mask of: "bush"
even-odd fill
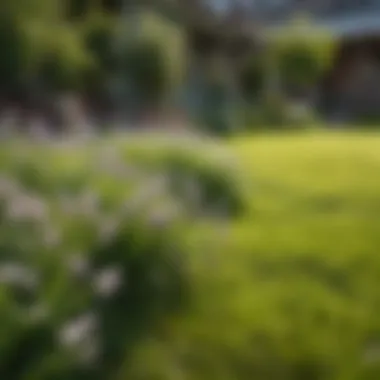
[[[0,62],[1,79],[3,91],[17,91],[21,89],[22,95],[36,85],[37,89],[46,87],[56,90],[60,90],[67,87],[76,89],[91,62],[86,48],[83,44],[81,33],[75,25],[67,23],[62,16],[61,10],[62,2],[55,0],[48,1],[42,0],[35,0],[31,1],[20,1],[15,4],[1,4],[0,15],[0,47],[3,53]]]
[[[287,102],[281,96],[277,95],[278,96],[273,96],[262,99],[257,109],[253,116],[254,118],[250,125],[261,125],[273,128],[286,126],[290,124],[290,120],[289,109]]]
[[[246,127],[250,130],[258,130],[299,129],[304,129],[311,128],[318,125],[318,118],[313,109],[305,105],[294,102],[286,101],[279,96],[264,99],[250,107],[248,107],[244,110],[245,122]]]
[[[66,171],[54,166],[50,154],[38,152],[39,157],[26,162],[27,156],[17,155],[8,164],[8,177],[3,176],[1,184],[1,203],[0,264],[2,346],[0,372],[3,378],[21,379],[26,376],[40,379],[61,378],[104,378],[111,375],[126,358],[133,342],[164,315],[177,308],[183,299],[184,274],[181,268],[181,249],[174,234],[182,217],[174,214],[175,203],[154,177],[141,175],[139,179],[119,178],[96,173],[88,165],[86,171]],[[21,357],[24,365],[18,365]],[[118,169],[127,171],[125,166]]]
[[[48,33],[46,29],[40,61],[39,72],[40,82],[50,90],[59,92],[69,90],[79,90],[83,88],[85,75],[94,64],[93,58],[87,49],[80,33],[73,26],[65,25],[64,26],[50,27]]]
[[[173,96],[178,87],[182,82],[185,70],[185,41],[181,30],[176,24],[172,24],[153,13],[146,12],[142,12],[133,17],[139,18],[130,20],[126,27],[119,32],[126,34],[124,42],[121,42],[120,50],[124,57],[124,72],[127,82],[131,84],[136,92],[141,96],[144,101],[156,105],[160,105]],[[138,24],[138,31],[133,27]]]
[[[21,143],[3,147],[0,153],[0,169],[4,174],[17,175],[27,189],[54,195],[56,191],[71,191],[81,187],[85,181],[93,181],[91,171],[87,168],[92,166],[94,161],[99,160],[98,149],[103,150],[103,144],[110,150],[115,149],[114,155],[120,154],[124,160],[132,165],[137,165],[143,172],[152,175],[159,172],[165,177],[172,193],[183,202],[189,202],[188,212],[193,212],[197,214],[211,214],[216,210],[222,211],[228,216],[235,216],[243,213],[246,205],[246,196],[241,174],[237,169],[238,165],[233,156],[228,155],[218,144],[196,137],[183,136],[163,137],[151,136],[138,137],[131,135],[127,139],[110,137],[110,141],[106,143],[82,145],[82,150],[71,147],[61,149],[45,146],[40,152]],[[54,162],[54,167],[46,166],[46,156],[51,157],[47,159]],[[73,150],[72,157],[68,157],[69,150]],[[40,171],[39,167],[46,167],[45,171]],[[121,189],[122,195],[125,190]]]
[[[331,67],[334,61],[336,44],[334,38],[322,29],[314,26],[301,18],[295,20],[288,25],[275,32],[270,38],[268,46],[267,58],[278,71],[283,85],[294,87],[299,90],[307,92],[313,86],[326,74]]]
[[[85,21],[83,28],[83,36],[85,45],[94,60],[94,65],[93,69],[89,74],[87,86],[94,90],[104,90],[111,75],[116,68],[116,62],[114,42],[116,35],[116,31],[117,19],[107,17],[101,14],[94,14]]]
[[[165,57],[158,44],[152,41],[139,41],[128,47],[125,58],[125,67],[126,75],[131,78],[133,88],[138,91],[139,96],[147,102],[155,104],[169,91],[169,82],[168,73],[165,67]]]
[[[21,25],[14,20],[7,18],[2,15],[0,18],[0,48],[2,53],[0,59],[0,70],[1,92],[6,93],[19,89],[21,85],[27,81],[30,77],[29,64],[32,58],[31,45],[29,45],[26,34]]]
[[[245,98],[251,100],[256,98],[257,99],[264,89],[266,72],[263,57],[259,57],[255,54],[250,57],[245,63],[240,72],[239,79],[243,94]]]
[[[9,379],[116,379],[124,366],[128,367],[129,359],[139,341],[162,329],[162,324],[186,306],[189,299],[189,281],[184,239],[191,205],[183,201],[182,193],[172,193],[173,180],[191,175],[200,180],[200,186],[210,198],[227,194],[232,191],[227,182],[222,183],[220,168],[216,167],[217,174],[212,173],[213,163],[203,163],[202,157],[190,149],[182,155],[179,150],[167,145],[158,146],[154,155],[148,150],[118,146],[114,143],[103,145],[64,144],[36,145],[13,142],[1,148],[0,157],[1,176],[0,189],[0,319],[1,325],[0,376]]]
[[[136,140],[124,145],[124,154],[127,159],[143,165],[151,170],[163,171],[168,178],[172,191],[183,201],[189,205],[189,209],[197,215],[223,214],[227,216],[236,216],[244,213],[246,205],[246,195],[241,174],[237,169],[238,165],[233,156],[229,155],[215,143],[209,141],[205,142],[198,138],[181,137],[171,138],[144,140],[140,142]]]

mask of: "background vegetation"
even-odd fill
[[[311,26],[296,25],[271,38],[260,57],[249,56],[241,71],[236,71],[242,103],[233,111],[242,111],[250,128],[283,129],[282,133],[263,136],[231,136],[217,143],[204,138],[104,136],[83,141],[79,139],[61,141],[14,138],[0,141],[0,378],[15,380],[330,380],[378,380],[380,373],[379,273],[380,222],[379,135],[330,132],[285,132],[290,127],[310,127],[309,119],[292,115],[289,105],[295,92],[308,101],[313,87],[328,70],[334,56],[334,41],[322,33],[313,40],[299,38]],[[132,94],[136,103],[159,108],[171,104],[186,83],[188,53],[183,26],[151,11],[131,16],[96,2],[75,1],[71,6],[59,0],[23,0],[0,3],[0,74],[2,107],[13,103],[26,108],[48,109],[49,101],[69,92],[95,104],[94,111],[115,95],[122,100]],[[226,126],[226,114],[208,114],[214,127]],[[213,101],[229,89],[217,88]]]
[[[115,113],[115,107],[132,114],[141,111],[175,108],[183,101],[181,95],[189,90],[189,69],[193,66],[194,51],[190,51],[188,40],[190,32],[183,16],[168,17],[164,2],[156,1],[156,6],[135,11],[133,7],[123,10],[121,6],[113,7],[105,2],[92,2],[77,4],[61,0],[18,0],[17,6],[1,5],[0,47],[3,52],[0,62],[1,96],[3,109],[12,105],[46,114],[53,100],[71,93],[83,103],[91,117]],[[327,73],[333,63],[335,55],[335,40],[305,19],[296,19],[268,36],[266,45],[259,55],[255,49],[249,49],[244,65],[232,65],[236,79],[236,92],[238,96],[235,101],[227,80],[217,88],[204,89],[198,88],[198,96],[204,96],[205,110],[203,124],[210,124],[211,133],[230,131],[232,123],[241,128],[250,127],[255,128],[289,126],[298,121],[300,126],[314,122],[315,101],[313,97],[320,81]],[[206,59],[203,65],[203,84],[207,86],[216,71],[207,69],[210,62]],[[296,113],[292,105],[302,97],[311,109]],[[223,113],[216,115],[219,102],[223,101]],[[219,61],[211,54],[210,59]]]

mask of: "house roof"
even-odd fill
[[[372,11],[362,12],[352,12],[344,14],[337,14],[333,16],[315,17],[310,19],[312,22],[310,34],[313,27],[320,29],[330,34],[334,37],[341,39],[353,39],[367,37],[372,37],[378,35],[380,38],[380,8]],[[287,20],[282,20],[270,24],[266,24],[264,36],[273,36],[280,35],[283,31]]]
[[[380,9],[376,9],[371,11],[350,14],[317,20],[319,26],[320,25],[330,32],[335,36],[345,38],[349,38],[364,37],[372,35],[380,35]]]

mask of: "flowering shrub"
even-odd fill
[[[203,181],[216,193],[223,186],[216,180],[207,180],[207,174],[211,169],[201,170],[202,166],[190,165],[187,153],[175,158],[174,151],[157,154],[156,167],[147,153],[126,147],[121,155],[116,144],[105,144],[105,148],[89,145],[38,145],[10,143],[1,150],[0,165],[2,174],[0,184],[0,376],[5,379],[116,379],[118,368],[126,362],[133,347],[147,332],[158,328],[165,316],[181,310],[188,300],[187,270],[182,237],[188,222],[189,208],[183,192],[173,192],[173,184],[180,176],[185,180],[187,174],[200,174],[192,179]],[[165,175],[178,168],[179,173],[172,176]]]
[[[196,214],[224,216],[237,215],[243,213],[246,207],[246,193],[243,187],[243,176],[238,170],[239,166],[234,157],[229,155],[216,143],[203,138],[185,136],[160,139],[131,140],[128,144],[123,144],[123,153],[125,157],[137,162],[147,168],[164,172],[169,182],[172,192],[188,205],[188,209]]]

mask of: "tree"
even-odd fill
[[[306,19],[300,17],[295,19],[269,36],[268,52],[268,58],[271,62],[269,66],[271,66],[278,70],[282,83],[286,85],[294,86],[301,89],[309,89],[315,85],[330,68],[333,63],[336,44],[331,35],[324,30],[312,24]]]
[[[138,19],[130,21],[130,28],[125,31],[126,37],[120,44],[120,48],[122,52],[123,70],[124,75],[127,80],[133,87],[147,102],[156,104],[164,102],[174,93],[183,80],[184,70],[186,62],[184,38],[180,27],[164,18],[159,16],[156,12],[142,12],[137,15]]]

